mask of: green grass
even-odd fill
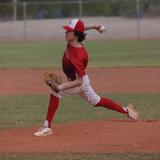
[[[45,117],[46,111],[47,111],[48,97],[47,95],[16,95],[8,96],[0,96],[0,130],[11,128],[15,128],[24,127],[30,126],[42,123]],[[59,108],[55,118],[55,123],[65,123],[73,121],[91,120],[95,119],[112,118],[126,118],[126,116],[122,114],[103,108],[97,108],[93,107],[89,104],[84,101],[78,96],[74,97],[67,97],[62,100]],[[127,105],[129,102],[133,102],[137,107],[143,118],[148,119],[159,119],[160,111],[160,94],[104,94],[102,95],[108,97],[121,104]]]
[[[160,40],[96,40],[94,41],[85,41],[85,45],[89,53],[90,60],[88,65],[91,67],[123,67],[132,66],[136,67],[138,66],[142,67],[151,66],[160,66]],[[65,41],[61,42],[57,42],[23,43],[12,43],[14,44],[6,43],[0,43],[0,68],[53,68],[61,67],[61,57],[63,56],[63,52],[65,48]]]
[[[63,47],[66,45],[57,42],[49,43],[44,43],[40,42],[42,43],[15,43],[11,44],[7,43],[1,43],[0,46],[1,50],[0,51],[0,68],[37,68],[54,67],[52,66],[58,67],[60,62],[60,58],[62,57]]]
[[[160,158],[160,153],[150,153],[132,154],[127,154],[129,153],[121,154],[116,153],[110,154],[50,154],[52,153],[44,154],[39,154],[35,153],[37,154],[18,155],[19,154],[7,155],[2,155],[0,156],[0,160],[35,160],[159,160]]]

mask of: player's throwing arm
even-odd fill
[[[106,31],[106,27],[103,25],[87,25],[89,26],[85,26],[85,30],[95,29],[96,30],[100,33],[102,33]]]

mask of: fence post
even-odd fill
[[[27,23],[27,3],[25,2],[23,2],[22,6],[23,4],[23,39],[25,40],[26,39],[26,35]]]
[[[82,1],[78,1],[79,13],[79,17],[82,17],[83,15],[83,11],[82,4],[83,2]]]
[[[17,18],[17,0],[13,0],[13,18],[16,22]]]
[[[136,0],[136,10],[137,24],[137,33],[138,39],[141,35],[140,22],[141,11],[140,10],[140,0]]]

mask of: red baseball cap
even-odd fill
[[[70,21],[69,25],[65,26],[63,26],[64,29],[68,31],[73,31],[84,32],[84,23],[80,20],[78,19],[74,19]]]

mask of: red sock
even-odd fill
[[[111,100],[106,98],[101,98],[100,102],[95,106],[98,107],[100,106],[103,107],[113,110],[114,110],[118,112],[120,112],[126,114],[128,113],[123,107],[118,104],[117,104]]]
[[[51,123],[55,113],[58,107],[59,103],[59,98],[51,94],[50,95],[50,99],[49,103],[48,110],[47,114],[46,119],[48,122],[48,127],[50,128],[51,127]]]

